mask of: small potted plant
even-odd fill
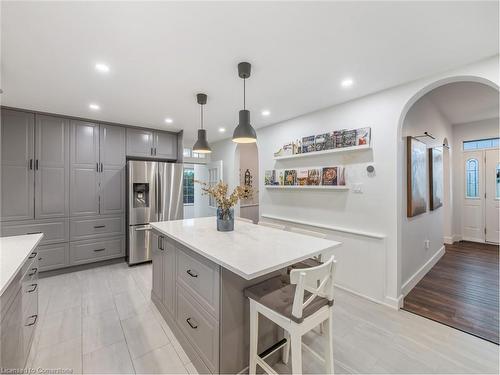
[[[228,197],[228,185],[222,181],[212,186],[200,181],[195,181],[202,185],[202,190],[205,194],[214,198],[217,204],[217,231],[234,231],[234,206],[242,199],[248,199],[252,197],[253,193],[251,186],[236,186],[232,193]]]

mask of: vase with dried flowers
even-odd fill
[[[240,199],[248,199],[252,197],[253,191],[250,186],[236,186],[232,193],[228,197],[228,185],[221,181],[216,184],[211,186],[204,182],[200,181],[194,181],[201,184],[203,193],[212,197],[217,202],[217,231],[230,231],[234,230],[234,207]]]

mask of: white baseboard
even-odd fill
[[[454,234],[450,236],[444,236],[443,238],[443,242],[446,244],[452,244],[455,242],[461,241],[462,240],[462,236],[458,234]]]
[[[445,253],[445,246],[443,245],[436,253],[436,254],[427,261],[409,280],[402,285],[401,292],[402,296],[406,296],[416,285],[425,275],[439,260]]]
[[[348,288],[343,286],[336,283],[335,287],[349,293],[376,303],[379,304],[389,307],[393,309],[399,309],[398,300],[390,297],[385,296],[384,300],[379,300],[365,295]],[[402,296],[401,299],[402,301]]]

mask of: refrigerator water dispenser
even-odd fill
[[[149,207],[149,183],[133,183],[133,207],[136,208]]]

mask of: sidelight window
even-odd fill
[[[185,168],[184,170],[183,187],[183,201],[185,205],[190,205],[194,204],[194,169],[192,168]]]
[[[477,159],[468,159],[466,162],[466,198],[475,198],[479,197],[479,163]]]

